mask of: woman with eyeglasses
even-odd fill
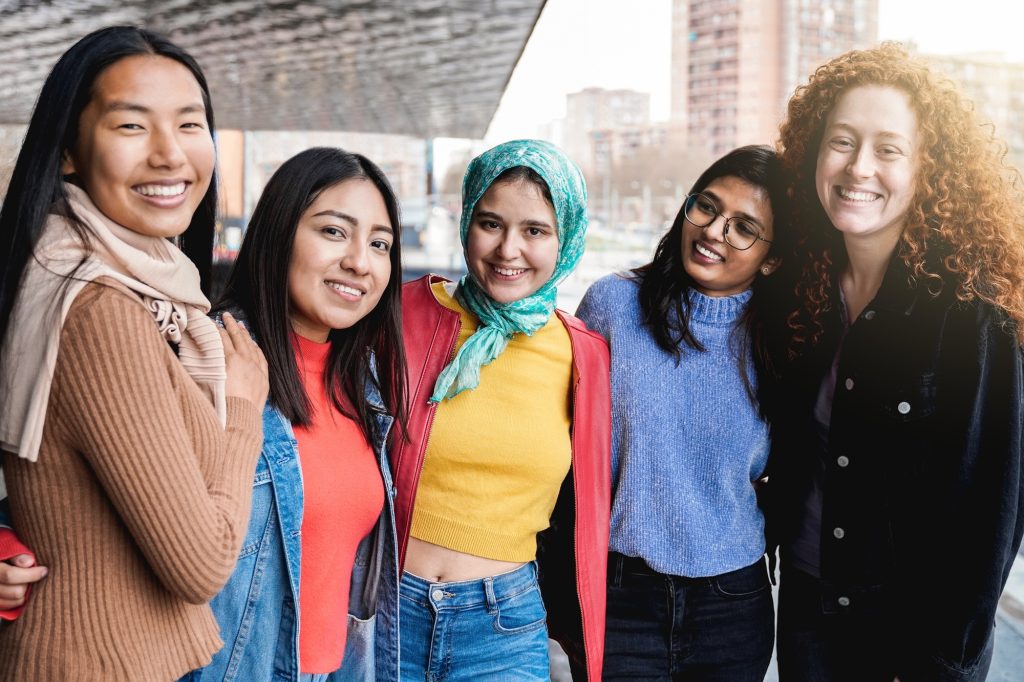
[[[611,352],[613,497],[609,561],[604,679],[762,680],[771,658],[774,635],[774,610],[765,559],[765,522],[755,494],[769,455],[768,432],[755,400],[755,360],[763,346],[760,290],[781,262],[776,255],[788,232],[781,223],[784,185],[776,155],[766,146],[737,148],[712,164],[697,180],[668,233],[662,238],[651,262],[630,272],[603,277],[588,290],[576,314],[607,339]]]

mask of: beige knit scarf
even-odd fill
[[[142,235],[115,223],[100,212],[81,188],[65,183],[70,211],[88,228],[89,244],[85,249],[66,217],[51,213],[23,275],[0,360],[0,447],[31,461],[37,460],[63,324],[70,306],[85,284],[99,278],[110,278],[138,294],[165,339],[178,344],[180,362],[212,401],[223,424],[225,420],[225,360],[222,342],[215,324],[206,315],[211,305],[201,290],[199,273],[191,261],[167,239]]]

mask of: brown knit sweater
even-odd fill
[[[261,417],[252,402],[229,397],[226,429],[220,426],[213,406],[188,375],[136,296],[123,287],[92,283],[76,297],[63,328],[38,462],[32,463],[8,454],[3,460],[14,524],[20,536],[49,570],[20,619],[0,629],[0,680],[146,681],[173,680],[207,663],[222,645],[215,620],[206,604],[230,577],[247,528],[255,464],[261,445]]]

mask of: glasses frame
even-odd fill
[[[694,226],[703,230],[711,226],[720,217],[724,217],[713,198],[701,192],[695,192],[687,195],[683,205],[684,220]],[[691,203],[699,197],[702,197],[715,207],[715,213],[705,224],[701,225],[690,219],[688,214]],[[733,221],[743,219],[737,216],[726,218],[723,229],[723,238],[729,246],[739,251],[745,251],[751,249],[759,240],[771,245],[772,241],[765,238],[759,234],[755,235],[754,240],[744,247],[737,246],[729,240],[730,228]]]

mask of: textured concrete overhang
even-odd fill
[[[482,137],[546,0],[321,0],[317,2],[269,2],[190,0],[15,2],[0,0],[0,123],[27,123],[43,80],[61,53],[80,37],[97,28],[117,24],[138,25],[161,32],[188,49],[202,64],[212,90],[218,127],[254,130],[342,130],[405,134],[417,136]]]

